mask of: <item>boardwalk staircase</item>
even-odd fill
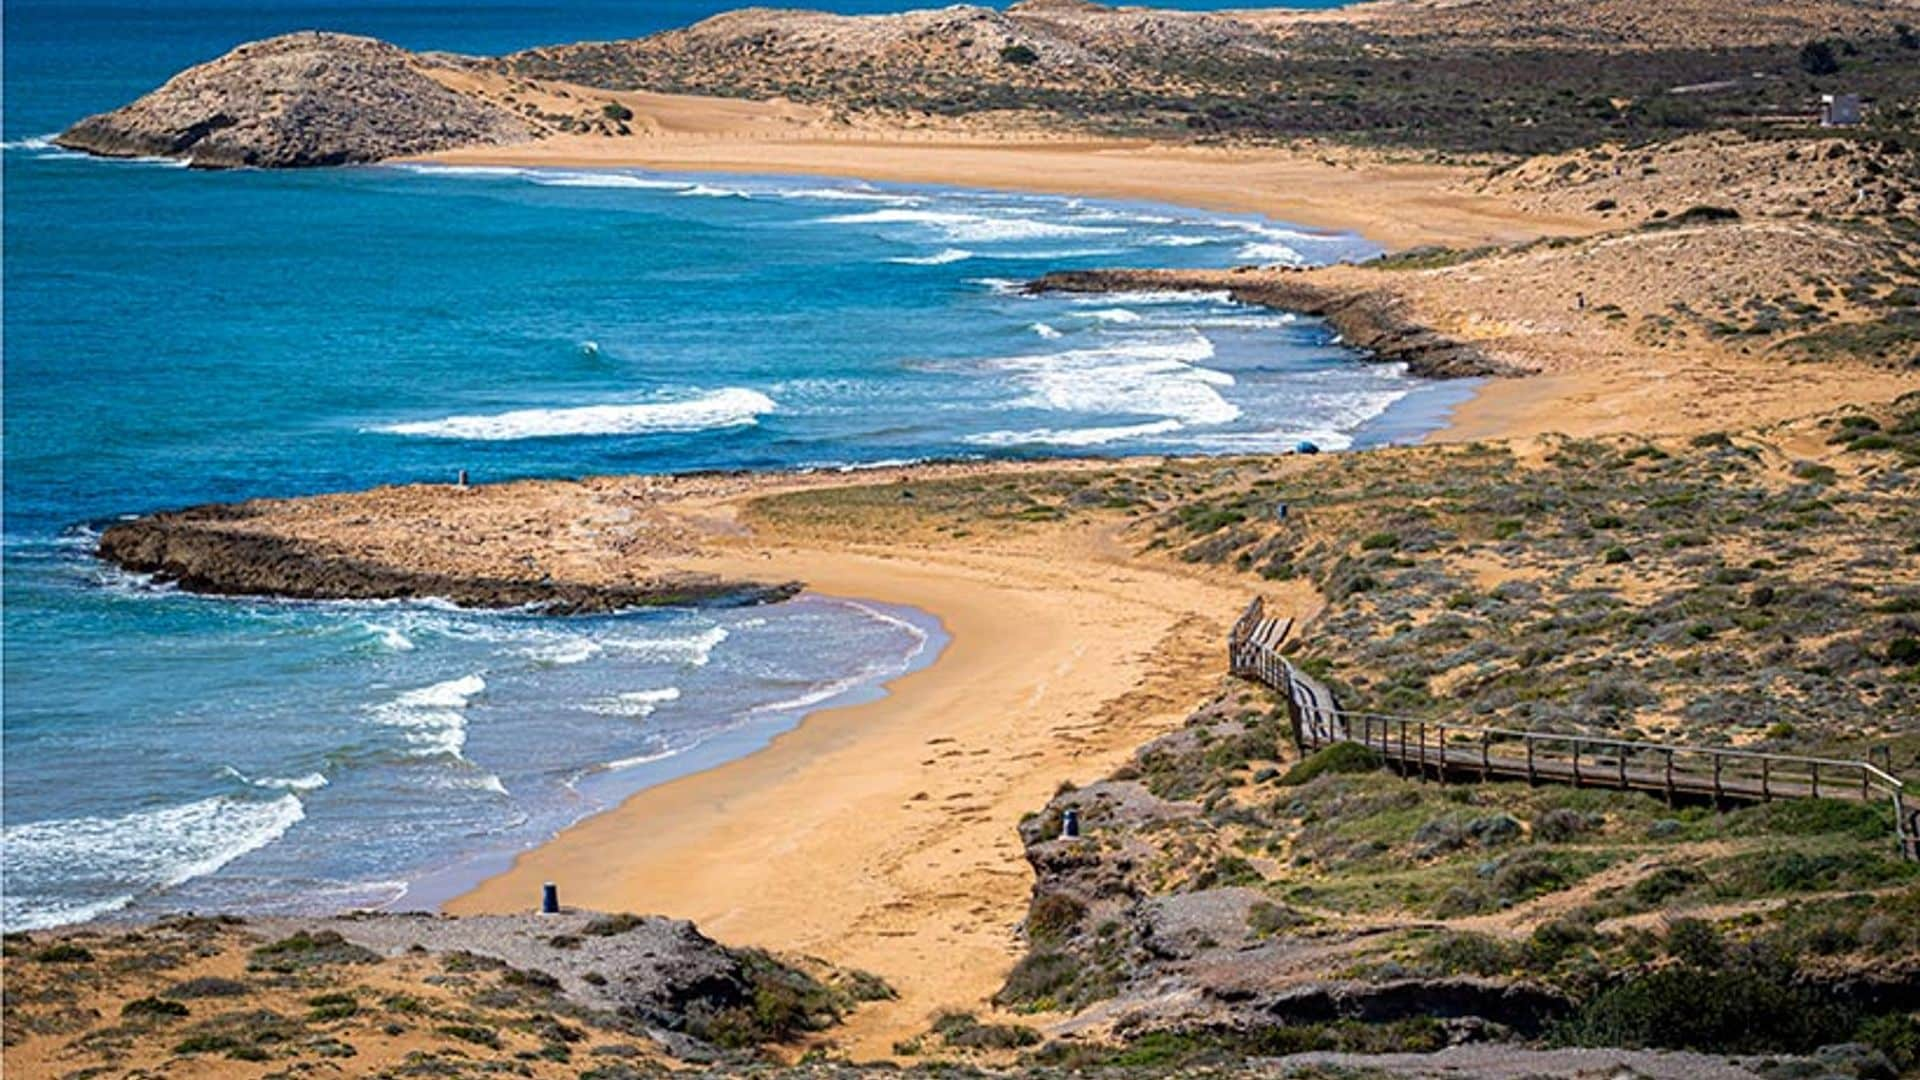
[[[1398,772],[1440,780],[1518,780],[1643,791],[1663,797],[1669,804],[1709,802],[1718,807],[1784,799],[1828,798],[1867,802],[1887,800],[1894,811],[1901,851],[1906,858],[1920,860],[1920,801],[1908,801],[1902,780],[1866,761],[1778,754],[1739,749],[1632,741],[1575,733],[1518,731],[1340,709],[1327,687],[1298,670],[1279,651],[1293,620],[1269,617],[1257,597],[1231,630],[1229,653],[1232,674],[1256,680],[1279,692],[1287,703],[1295,745],[1305,754],[1339,741],[1365,745]]]

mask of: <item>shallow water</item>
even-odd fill
[[[191,598],[100,567],[87,554],[103,520],[165,506],[411,481],[727,467],[847,466],[939,456],[1274,450],[1308,438],[1329,449],[1418,436],[1463,392],[1355,361],[1320,324],[1203,295],[1022,298],[1013,285],[1046,269],[1117,264],[1219,267],[1248,261],[1317,262],[1368,254],[1366,243],[1259,219],[1140,204],[854,182],[555,170],[374,168],[290,174],[197,174],[159,163],[103,163],[57,152],[32,136],[137,92],[174,68],[261,32],[267,16],[383,33],[407,43],[493,52],[519,45],[532,9],[184,7],[163,27],[126,8],[8,4],[5,259],[5,925],[29,928],[110,911],[311,909],[375,903],[430,904],[514,852],[647,783],[747,751],[819,705],[857,698],[938,650],[939,629],[917,613],[812,596],[777,608],[654,612],[561,620],[415,604],[304,604]],[[590,7],[541,26],[557,37],[604,36],[614,9]]]

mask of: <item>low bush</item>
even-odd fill
[[[1285,785],[1300,785],[1326,774],[1371,772],[1380,769],[1384,763],[1377,753],[1357,743],[1339,742],[1321,749],[1298,762],[1275,782]]]

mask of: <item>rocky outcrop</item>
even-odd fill
[[[770,976],[797,983],[812,978],[762,954],[730,948],[706,936],[692,922],[656,916],[606,915],[568,910],[558,915],[481,915],[456,918],[416,915],[337,918],[298,922],[299,928],[319,927],[378,953],[397,955],[411,951],[470,954],[550,978],[553,989],[577,1005],[598,1013],[610,1013],[645,1028],[670,1048],[684,1052],[698,1049],[673,1037],[701,1033],[704,1022],[723,1013],[751,1005],[757,990]]]
[[[1474,345],[1442,334],[1407,318],[1397,297],[1386,288],[1361,288],[1321,284],[1310,273],[1286,270],[1119,270],[1057,271],[1027,284],[1028,293],[1118,293],[1144,291],[1226,291],[1237,301],[1325,319],[1341,336],[1343,343],[1365,351],[1371,360],[1405,363],[1411,374],[1437,378],[1517,375],[1525,372]]]
[[[763,603],[787,599],[799,591],[799,583],[738,582],[705,575],[675,574],[635,583],[580,582],[541,577],[467,575],[389,565],[346,551],[247,528],[248,509],[244,505],[204,507],[161,513],[114,525],[105,530],[98,545],[98,556],[124,569],[152,575],[189,591],[219,595],[253,595],[308,599],[377,599],[442,598],[464,606],[487,608],[535,606],[554,614],[583,614],[639,607],[697,603]]]
[[[55,139],[63,147],[113,157],[154,156],[176,158],[201,168],[326,166],[369,162],[466,146],[524,141],[534,134],[524,120],[480,98],[457,91],[434,75],[453,71],[443,63],[370,38],[331,33],[303,32],[246,44],[213,61],[190,68],[130,105],[82,120]]]

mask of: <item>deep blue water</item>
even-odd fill
[[[1209,265],[1360,257],[1367,245],[1255,218],[1089,200],[797,179],[398,168],[202,175],[158,163],[97,163],[33,140],[247,38],[308,25],[373,33],[409,45],[491,53],[551,40],[633,35],[707,14],[717,4],[102,5],[33,1],[5,6],[5,925],[24,928],[116,910],[317,908],[379,902],[428,903],[498,860],[646,783],[750,749],[821,703],[857,697],[938,650],[940,630],[921,614],[817,596],[768,609],[675,611],[565,620],[414,605],[295,604],[190,598],[102,568],[87,553],[101,521],[162,506],[408,481],[724,467],[838,466],[946,455],[1275,450],[1307,437],[1329,447],[1419,435],[1460,390],[1421,384],[1392,367],[1359,364],[1318,324],[1198,295],[1028,300],[1007,286],[1046,269],[1107,264]]]

